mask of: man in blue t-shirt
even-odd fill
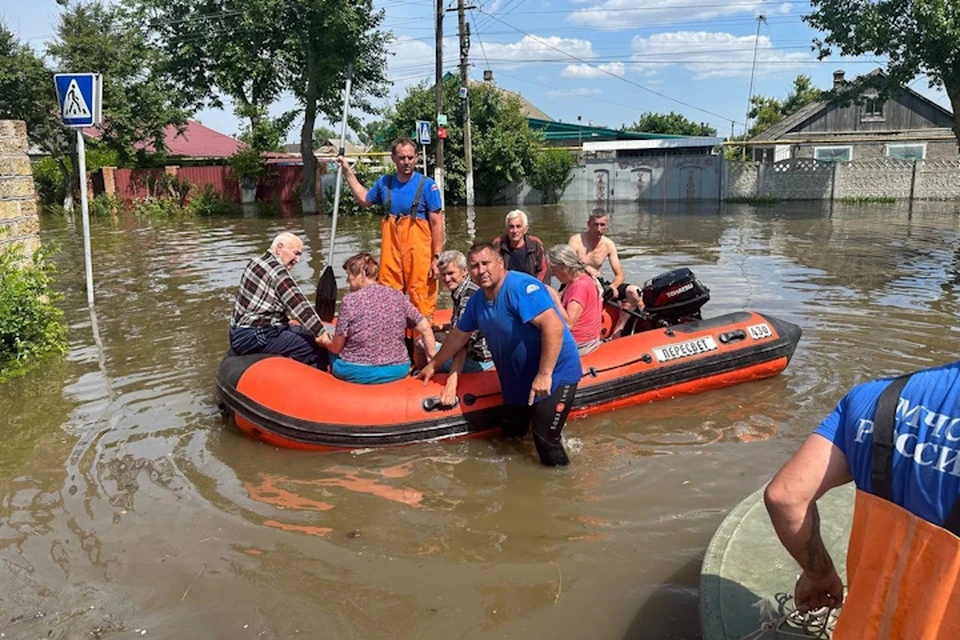
[[[561,440],[561,432],[572,405],[582,372],[576,345],[570,332],[560,317],[544,284],[525,273],[505,270],[503,259],[491,243],[479,243],[470,248],[468,259],[472,278],[484,294],[471,296],[456,326],[451,331],[437,355],[420,371],[426,385],[433,375],[436,366],[455,354],[466,345],[473,331],[479,330],[485,337],[499,377],[504,407],[504,435],[521,438],[531,426],[536,448],[542,463],[549,466],[566,465],[569,461]]]
[[[393,143],[391,156],[396,167],[396,173],[383,176],[368,190],[361,184],[345,158],[338,156],[337,161],[357,202],[364,208],[377,204],[383,206],[386,214],[381,224],[380,283],[406,293],[413,304],[424,317],[431,318],[436,308],[439,276],[438,258],[444,247],[443,205],[441,195],[434,180],[415,171],[417,160],[416,144],[408,138],[400,138]]]
[[[858,492],[847,562],[850,604],[843,609],[859,613],[840,617],[835,638],[841,636],[841,623],[854,629],[867,629],[861,612],[899,606],[926,616],[922,603],[933,598],[934,590],[947,589],[943,597],[950,599],[960,582],[955,559],[960,548],[960,435],[960,361],[893,380],[870,381],[853,388],[769,483],[764,497],[773,525],[782,543],[804,570],[796,586],[795,602],[800,611],[839,606],[843,598],[843,584],[821,540],[816,500],[829,489],[853,480]],[[910,614],[892,610],[869,618],[906,621]],[[923,584],[925,591],[895,595],[902,580],[904,584]],[[863,636],[882,634],[872,627]],[[928,568],[940,577],[924,575]],[[925,637],[959,637],[934,634]]]

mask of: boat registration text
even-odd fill
[[[718,349],[717,345],[712,336],[705,337],[681,343],[660,347],[654,347],[653,350],[656,357],[659,362],[664,362],[685,357],[693,356]]]
[[[765,323],[761,324],[753,325],[747,327],[747,331],[754,340],[758,340],[772,336],[772,329]]]

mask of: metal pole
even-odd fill
[[[348,64],[346,70],[346,79],[344,91],[343,107],[338,155],[345,158],[345,145],[348,122],[349,103],[353,69],[351,64]],[[327,264],[332,267],[333,263],[337,224],[342,180],[343,170],[339,164],[336,177],[334,205],[333,217],[331,225],[331,237],[328,252]]]
[[[443,112],[443,72],[442,49],[444,0],[437,0],[436,13],[435,58],[435,109],[437,117]],[[441,203],[443,202],[444,186],[444,141],[438,134],[435,151],[435,178],[441,197]],[[439,131],[439,121],[436,125]]]
[[[744,130],[744,140],[746,140],[748,133],[751,107],[754,88],[754,82],[758,51],[760,27],[762,22],[766,22],[765,15],[757,14],[757,25],[755,39],[755,44],[750,82],[748,96],[747,108],[746,112]],[[743,146],[742,158],[745,159],[746,155],[746,145]]]
[[[468,207],[473,206],[475,201],[474,194],[474,185],[471,138],[471,126],[469,93],[467,73],[469,44],[468,30],[465,26],[464,9],[464,0],[458,0],[458,24],[460,43],[460,58],[461,92],[464,96],[463,125],[464,154],[466,173],[466,203]]]
[[[81,128],[77,128],[78,163],[79,167],[81,208],[86,284],[88,306],[92,307],[94,303],[93,276],[88,205],[85,154],[85,146]]]

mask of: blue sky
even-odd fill
[[[743,128],[755,48],[757,53],[754,93],[783,98],[799,73],[811,76],[816,87],[829,88],[834,70],[843,68],[848,78],[871,71],[883,62],[872,57],[818,61],[810,46],[817,33],[800,20],[811,9],[807,0],[758,1],[751,0],[474,0],[466,20],[471,24],[470,77],[480,81],[485,69],[492,69],[497,85],[521,94],[557,121],[589,123],[616,128],[634,122],[643,111],[676,112],[716,128],[722,137],[730,134],[732,120],[739,134]],[[407,88],[423,80],[433,81],[435,0],[374,0],[387,13],[384,25],[396,38],[390,45],[389,76],[393,83],[392,100],[403,96]],[[60,8],[53,0],[0,0],[0,16],[14,32],[40,51],[53,32]],[[458,71],[457,16],[454,11],[444,14],[444,71]],[[230,135],[238,132],[239,124],[228,107],[224,110],[206,110],[196,115],[205,124]],[[922,76],[911,87],[949,109],[945,94],[929,89]],[[272,108],[277,114],[294,105],[288,98]],[[758,13],[766,16],[756,39]],[[287,137],[294,141],[300,131],[297,124]],[[456,1],[447,0],[447,7],[456,8]]]

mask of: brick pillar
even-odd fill
[[[27,256],[40,246],[39,231],[39,220],[31,165],[27,152],[28,147],[25,122],[21,121],[0,120],[0,252],[6,252],[13,244],[20,244]]]
[[[104,187],[104,193],[108,195],[114,195],[116,192],[116,167],[102,167],[102,171]]]

